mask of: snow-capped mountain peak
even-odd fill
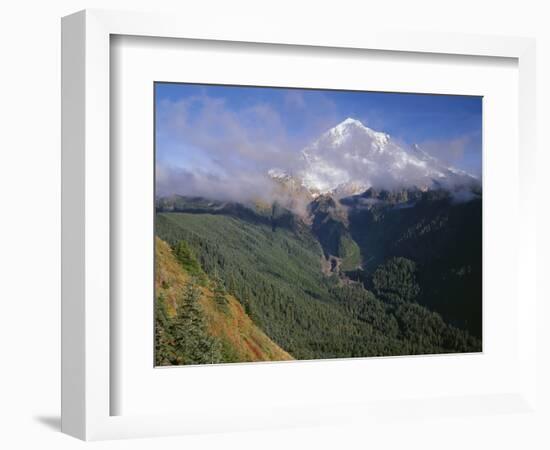
[[[300,165],[294,177],[314,195],[332,193],[340,197],[361,193],[371,187],[389,189],[393,188],[414,187],[425,189],[436,184],[440,186],[472,183],[477,181],[474,177],[463,171],[449,167],[417,146],[406,148],[386,133],[369,128],[357,119],[348,118],[323,134],[316,140],[302,150]],[[269,174],[271,178],[280,179],[288,176],[285,171],[271,170]]]
[[[376,131],[366,126],[359,120],[348,117],[343,121],[329,130],[322,136],[320,140],[327,139],[331,139],[336,146],[343,145],[347,140],[352,139],[354,135],[361,134],[365,135],[380,145],[387,143],[390,137],[388,134]]]
[[[364,127],[364,126],[359,120],[349,117],[348,117],[338,125],[334,128],[336,128],[348,125],[354,125],[362,127]]]
[[[273,179],[285,179],[289,177],[290,175],[285,171],[281,169],[277,168],[273,168],[268,170],[268,175]]]

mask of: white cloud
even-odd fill
[[[278,111],[266,102],[251,103],[239,109],[231,108],[225,100],[203,94],[187,97],[177,101],[163,100],[159,102],[157,112],[157,195],[181,194],[186,195],[209,196],[221,199],[242,200],[272,195],[272,180],[266,175],[269,168],[277,167],[289,172],[295,172],[300,162],[300,150],[312,138],[336,123],[335,104],[324,96],[319,94],[311,96],[295,90],[288,90],[283,98],[285,107]],[[281,115],[288,113],[289,107],[302,110],[297,119],[303,121],[301,128],[307,130],[307,135],[289,136]]]

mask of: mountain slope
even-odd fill
[[[158,212],[156,220],[156,234],[173,246],[183,240],[189,244],[207,274],[218,274],[224,281],[228,291],[240,299],[248,315],[269,337],[297,359],[307,359],[479,351],[482,343],[465,332],[449,325],[437,314],[416,303],[416,298],[393,296],[386,301],[376,296],[361,284],[342,278],[338,272],[323,272],[324,251],[312,231],[296,218],[293,226],[276,226],[242,215],[221,214],[217,211],[197,213],[190,205],[191,212]],[[387,276],[401,276],[393,271]]]
[[[311,227],[312,231],[319,241],[323,249],[324,255],[331,264],[330,270],[334,272],[354,270],[360,267],[361,261],[360,249],[354,241],[348,229],[349,227],[348,214],[347,210],[340,205],[338,201],[329,195],[321,195],[309,204],[309,211],[311,215]]]
[[[204,273],[200,274],[197,269],[195,273],[199,274],[201,294],[199,301],[209,334],[221,345],[221,362],[272,361],[291,360],[291,356],[276,344],[257,327],[246,313],[240,302],[233,296],[229,294],[224,294],[225,302],[220,302],[216,294],[214,283]],[[155,246],[156,265],[155,278],[155,287],[157,298],[162,298],[166,303],[169,317],[174,317],[178,302],[178,298],[185,294],[185,289],[191,281],[191,268],[185,270],[168,244],[156,237]]]
[[[393,257],[404,257],[414,261],[418,266],[418,278],[423,290],[416,301],[442,314],[448,322],[468,330],[480,338],[482,334],[482,199],[478,197],[466,202],[457,202],[451,193],[439,190],[420,193],[413,192],[397,194],[393,193],[374,193],[347,200],[348,208],[349,232],[361,250],[362,260],[362,273],[358,275],[369,287],[369,278],[380,264]],[[374,200],[364,207],[362,200]]]

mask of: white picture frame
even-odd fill
[[[520,370],[515,390],[498,394],[412,400],[403,399],[401,406],[412,415],[418,410],[432,409],[443,415],[451,411],[455,414],[494,413],[506,408],[516,411],[526,411],[536,407],[536,284],[534,267],[536,248],[533,175],[535,171],[535,45],[533,39],[463,35],[403,33],[355,30],[336,36],[314,28],[310,30],[283,29],[263,23],[252,23],[235,28],[229,23],[216,23],[208,27],[190,17],[176,17],[169,15],[87,10],[63,18],[62,25],[62,318],[62,431],[85,440],[156,436],[215,431],[226,431],[315,424],[341,420],[365,420],[379,416],[391,416],[392,403],[385,402],[332,404],[329,413],[316,405],[305,405],[301,408],[278,407],[270,411],[251,413],[248,421],[226,420],[219,414],[194,413],[112,415],[111,395],[114,388],[110,370],[112,354],[110,336],[114,332],[110,309],[111,283],[111,185],[116,174],[110,169],[110,109],[112,99],[110,89],[110,40],[112,35],[154,37],[266,44],[279,44],[338,49],[364,49],[381,51],[511,58],[517,60],[519,81],[518,115],[519,153],[519,180],[517,196],[521,198],[518,246],[514,261],[517,265],[517,276],[523,286],[517,321]],[[266,371],[274,369],[264,365]]]

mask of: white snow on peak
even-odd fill
[[[367,127],[361,121],[349,117],[325,133],[320,139],[332,139],[334,145],[338,146],[343,144],[357,134],[365,134],[371,138],[379,146],[381,146],[388,142],[390,136],[386,133],[375,131]]]
[[[372,187],[388,188],[397,187],[413,187],[426,188],[432,185],[436,179],[438,183],[457,183],[475,180],[476,179],[465,172],[450,168],[417,146],[406,148],[391,138],[389,134],[371,129],[355,118],[348,118],[323,134],[316,140],[302,150],[302,168],[296,174],[302,181],[302,185],[312,192],[325,193],[333,192],[351,195]]]
[[[339,126],[351,124],[363,127],[365,126],[358,120],[350,117],[348,117],[337,126],[337,127]]]
[[[289,176],[286,171],[283,170],[278,168],[273,168],[268,170],[268,175],[272,178],[277,179],[281,179],[286,178]]]

